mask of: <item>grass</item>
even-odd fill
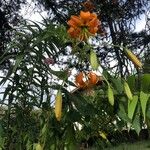
[[[150,141],[139,141],[141,142],[129,143],[124,143],[118,146],[105,149],[106,150],[150,150]]]
[[[120,145],[112,147],[106,148],[103,150],[150,150],[150,140],[148,141],[143,141],[132,143],[124,143]],[[87,149],[90,150],[99,150],[97,148],[93,148],[91,149]]]

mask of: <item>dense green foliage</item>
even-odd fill
[[[68,70],[73,68],[76,66],[70,64],[70,59],[61,62],[59,57],[64,55],[64,49],[67,53],[66,43],[70,40],[64,26],[57,26],[47,22],[43,28],[36,24],[22,26],[21,30],[16,33],[16,37],[11,44],[8,50],[17,49],[17,56],[12,56],[8,59],[13,59],[14,63],[9,70],[6,77],[2,77],[1,84],[3,84],[7,81],[8,85],[4,93],[3,100],[1,100],[5,112],[3,116],[1,116],[1,136],[2,140],[1,147],[8,149],[14,149],[34,149],[34,148],[38,142],[44,150],[53,149],[61,149],[65,148],[72,149],[77,146],[83,139],[87,140],[92,137],[96,139],[97,146],[102,147],[102,141],[107,143],[107,135],[105,140],[101,133],[109,133],[116,130],[121,130],[128,123],[139,133],[143,125],[144,125],[142,120],[149,121],[149,111],[148,107],[149,103],[148,100],[150,96],[150,74],[140,75],[133,75],[128,77],[127,81],[133,95],[133,100],[129,100],[123,88],[123,79],[110,74],[104,68],[102,73],[105,78],[101,85],[97,86],[94,88],[85,90],[85,95],[78,91],[73,93],[68,92],[68,87],[74,84],[72,80],[68,80]],[[54,108],[52,96],[55,90],[62,88],[63,96],[63,101],[62,118],[60,122],[57,121],[54,114]],[[113,107],[109,103],[107,93],[108,83],[113,89],[115,103]],[[47,57],[53,58],[55,60],[55,64],[59,70],[57,71],[53,70],[52,65],[48,65],[43,61]],[[60,67],[62,63],[67,64],[64,68]],[[63,80],[65,84],[60,84],[58,80]],[[82,130],[79,130],[79,126],[82,126]],[[9,58],[4,57],[2,61]],[[73,60],[73,55],[71,55],[71,56]]]
[[[133,1],[134,6],[131,1],[126,1],[128,9],[124,9],[127,16],[120,13],[120,16],[115,15],[125,5],[125,1],[117,1],[115,4],[107,1],[102,2],[96,1],[95,10],[97,13],[101,10],[101,20],[104,26],[108,26],[108,35],[103,37],[98,34],[96,38],[92,38],[92,43],[84,42],[73,40],[67,34],[66,18],[61,14],[57,12],[60,9],[63,13],[68,8],[67,19],[72,14],[76,13],[82,8],[79,4],[79,1],[69,4],[70,1],[59,1],[59,4],[50,2],[59,7],[58,10],[50,5],[55,15],[52,21],[46,19],[40,24],[33,22],[26,22],[19,27],[14,34],[12,40],[7,46],[2,56],[0,56],[0,65],[7,61],[11,61],[10,66],[6,73],[1,75],[0,86],[6,86],[1,98],[0,131],[0,149],[21,150],[25,149],[30,150],[59,150],[66,149],[68,150],[79,149],[81,143],[90,139],[94,141],[94,145],[100,149],[111,144],[107,135],[116,131],[121,132],[124,128],[128,130],[134,128],[138,135],[144,126],[150,127],[150,74],[144,73],[143,69],[135,68],[131,61],[130,62],[123,50],[128,48],[137,51],[139,44],[136,45],[136,38],[144,33],[140,41],[144,41],[143,38],[148,37],[144,31],[138,34],[130,33],[132,25],[127,23],[143,12],[145,1]],[[100,68],[96,71],[102,76],[102,80],[95,86],[88,88],[73,91],[69,89],[73,86],[76,87],[74,83],[74,75],[73,70],[86,72],[93,71],[90,62],[90,54],[91,48],[97,55],[100,60]],[[62,116],[60,122],[56,119],[54,111],[55,95],[59,89],[62,93]],[[70,6],[74,4],[79,5],[77,10]],[[112,69],[109,64],[112,62],[116,62]],[[64,3],[64,9],[59,8],[61,3]],[[48,57],[51,61],[50,64],[45,61]],[[109,8],[117,8],[112,11],[109,11]],[[120,24],[126,19],[126,24]],[[148,50],[149,41],[146,45]],[[70,7],[65,7],[67,3]],[[106,42],[106,37],[110,40]],[[60,14],[64,17],[59,18]],[[134,39],[130,38],[135,35]],[[141,57],[145,58],[142,53]],[[142,6],[138,6],[140,2]],[[116,27],[120,27],[118,31]],[[119,16],[119,23],[117,20]]]

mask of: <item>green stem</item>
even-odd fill
[[[102,74],[100,70],[99,69],[97,70],[101,73],[103,78],[106,82],[109,87],[110,85],[106,77]]]

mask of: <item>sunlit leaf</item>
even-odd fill
[[[42,146],[38,143],[36,146],[36,150],[43,150]]]
[[[144,118],[144,122],[146,118],[144,117],[146,117],[146,113],[147,103],[150,97],[150,93],[146,93],[142,91],[140,93],[140,99],[142,111]]]
[[[120,118],[126,122],[131,122],[131,120],[129,119],[124,107],[124,105],[120,104],[119,105],[119,109],[118,113],[117,113]]]
[[[144,74],[141,78],[141,87],[143,92],[148,93],[150,92],[150,74]]]
[[[14,67],[13,68],[12,73],[14,73],[19,65],[20,65],[21,61],[23,60],[24,54],[20,54],[18,55],[17,55]]]
[[[133,96],[133,100],[132,101],[128,101],[128,116],[132,121],[133,116],[135,112],[138,100],[138,96]]]
[[[138,136],[140,132],[142,127],[141,124],[141,120],[140,111],[140,107],[138,104],[137,111],[133,120],[132,125],[135,130],[137,132]]]
[[[135,91],[136,80],[135,75],[131,75],[133,76],[129,76],[127,79],[127,82],[131,90],[131,91]]]
[[[123,89],[123,86],[120,78],[116,78],[118,79],[112,77],[111,80],[112,81],[114,86],[113,87],[118,91],[116,92],[122,93]]]

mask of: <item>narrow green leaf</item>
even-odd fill
[[[9,67],[11,68],[9,69],[7,74],[6,77],[2,77],[4,78],[0,81],[0,85],[4,84],[2,85],[4,85],[7,80],[8,80],[12,73],[13,69],[13,67]]]
[[[58,77],[58,78],[63,80],[67,78],[68,74],[68,70],[60,71],[55,71],[51,69],[49,69],[49,72],[54,75]]]
[[[132,92],[133,91],[134,92],[135,91],[136,79],[135,75],[133,75],[128,77],[127,78],[127,82]]]
[[[140,109],[140,104],[139,106],[138,104],[137,109],[134,119],[132,123],[132,127],[134,128],[138,135],[139,135],[139,134],[141,130],[141,126],[142,128],[141,122]]]
[[[150,97],[150,94],[148,93],[146,93],[142,91],[140,93],[140,99],[142,111],[144,117],[144,121],[145,121],[146,115],[146,109],[147,103]]]
[[[128,116],[126,112],[123,104],[119,104],[119,111],[117,113],[120,118],[126,122],[131,122],[131,121],[128,117]]]
[[[40,23],[37,23],[31,20],[28,20],[33,23],[32,27],[33,25],[35,29],[36,28],[40,31],[42,31],[42,29],[39,24]],[[26,26],[26,25],[25,24],[25,26]]]
[[[149,94],[150,88],[150,74],[144,74],[141,78],[141,87],[143,92],[148,92]]]
[[[123,86],[120,78],[115,78],[111,77],[110,80],[112,81],[113,85],[113,86],[117,91],[117,92],[121,94],[123,91]]]
[[[5,100],[5,98],[6,98],[8,94],[11,89],[11,87],[9,85],[5,90],[5,92],[3,96],[3,100]]]
[[[6,55],[5,57],[0,57],[0,63],[1,65],[4,61],[14,57],[16,55],[12,54],[8,54],[10,55]]]
[[[132,101],[128,101],[128,116],[132,121],[133,116],[135,112],[138,100],[138,96],[133,96],[133,100]]]
[[[24,55],[22,54],[18,54],[20,55],[17,55],[15,64],[13,68],[12,72],[13,74],[16,70],[18,66],[21,62],[23,58]]]
[[[44,135],[46,133],[47,129],[47,124],[44,124],[43,128],[42,129],[41,134]]]

